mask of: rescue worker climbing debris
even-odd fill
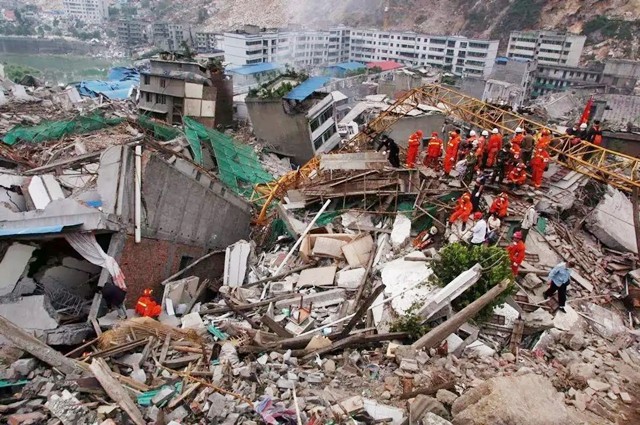
[[[409,138],[407,151],[406,162],[406,168],[414,168],[419,151],[420,146],[422,138],[422,131],[418,130],[413,134]]]
[[[425,166],[433,168],[437,170],[439,167],[439,162],[442,152],[442,148],[443,142],[438,136],[438,132],[432,132],[431,137],[428,142],[426,155],[424,161]]]
[[[449,174],[452,170],[456,162],[457,155],[460,142],[459,130],[455,130],[450,133],[450,137],[446,149],[444,161],[444,169],[445,173]]]
[[[450,217],[449,222],[452,224],[459,220],[460,220],[464,223],[468,221],[473,208],[471,201],[471,196],[467,191],[456,201],[456,205],[454,210]]]
[[[506,248],[511,264],[511,269],[514,276],[517,276],[520,266],[525,258],[525,254],[526,248],[524,243],[522,240],[522,235],[520,231],[516,231],[513,235],[512,239],[512,243]]]

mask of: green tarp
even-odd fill
[[[27,127],[23,126],[17,126],[11,129],[1,140],[8,145],[13,145],[21,141],[33,143],[37,143],[49,140],[59,139],[66,135],[87,133],[111,126],[119,124],[125,120],[121,118],[105,118],[97,114],[89,116],[81,117],[68,121],[58,121],[44,122],[36,126]]]

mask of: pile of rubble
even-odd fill
[[[499,229],[498,252],[509,243],[528,206],[522,198],[534,198],[542,217],[526,239],[526,257],[517,276],[501,280],[474,299],[458,303],[495,269],[476,264],[443,282],[443,252],[453,235],[463,247],[472,221],[463,226],[446,225],[454,200],[466,191],[465,182],[423,167],[411,170],[387,168],[387,158],[375,152],[322,155],[319,169],[269,211],[270,225],[257,228],[249,242],[247,188],[270,177],[283,175],[291,165],[274,155],[262,155],[220,133],[191,126],[188,133],[130,116],[126,102],[105,102],[102,107],[115,121],[85,132],[68,132],[60,139],[13,143],[0,177],[5,194],[0,195],[0,272],[0,387],[4,392],[0,412],[9,424],[137,424],[378,423],[469,424],[636,423],[640,417],[637,402],[640,355],[637,329],[640,303],[640,270],[629,238],[633,231],[631,201],[623,194],[602,186],[595,195],[587,177],[550,166],[543,190],[521,189],[510,193],[510,208]],[[145,317],[117,305],[101,306],[104,285],[123,287],[126,275],[128,307],[136,307],[143,288],[154,288],[160,313]],[[543,297],[548,271],[561,261],[575,261],[566,313],[560,312],[556,300]],[[204,250],[190,245],[188,261],[170,269],[163,263],[189,239],[203,241]],[[486,185],[479,207],[485,211],[502,187]],[[216,257],[222,273],[198,267]],[[488,321],[475,320],[490,305]],[[208,196],[215,201],[188,209]],[[506,294],[505,304],[494,306],[492,302]],[[246,220],[247,238],[239,237]],[[155,248],[170,245],[161,256]]]

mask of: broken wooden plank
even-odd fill
[[[261,317],[261,322],[268,327],[268,328],[279,336],[286,338],[290,338],[294,336],[292,334],[282,326],[282,325],[266,314]]]
[[[198,360],[203,356],[199,354],[195,354],[193,355],[185,356],[174,359],[166,360],[164,361],[163,365],[171,369],[178,369],[186,366],[190,363]]]
[[[196,382],[191,385],[179,396],[175,398],[169,403],[167,407],[168,409],[172,409],[177,406],[186,398],[201,386],[201,384],[202,383]]]
[[[289,294],[284,294],[262,301],[256,303],[246,304],[234,304],[234,310],[239,311],[253,310],[257,308],[269,305],[270,303],[280,301],[291,298],[302,298],[302,294],[287,293]],[[220,314],[228,312],[233,310],[228,306],[226,307],[220,307],[204,310],[200,312],[201,315],[210,314]],[[243,286],[246,287],[247,285]]]
[[[521,319],[517,319],[514,326],[510,340],[509,347],[511,353],[516,355],[521,343],[523,335],[525,322]]]
[[[75,360],[68,358],[63,355],[24,331],[5,318],[0,315],[0,334],[4,336],[18,348],[58,370],[65,375],[70,376],[80,376],[88,372],[86,365]]]
[[[138,364],[140,367],[145,363],[149,356],[152,348],[155,344],[156,342],[156,338],[152,336],[148,338],[148,342],[144,349],[143,348],[142,356]]]
[[[104,359],[99,358],[93,360],[90,366],[90,369],[93,373],[111,399],[119,405],[136,425],[146,425],[146,423],[141,412],[130,397],[127,391],[114,377]]]
[[[89,354],[88,358],[106,358],[122,354],[144,345],[148,343],[148,341],[145,337],[131,342],[126,343],[93,353]]]
[[[71,358],[75,358],[78,354],[82,354],[86,349],[93,345],[97,343],[99,339],[99,337],[97,337],[85,343],[64,355],[67,357]]]
[[[365,314],[369,308],[377,298],[386,288],[384,284],[381,284],[374,288],[372,292],[365,301],[359,304],[353,316],[349,321],[344,327],[340,334],[339,338],[346,337]]]
[[[329,346],[311,352],[303,357],[301,361],[305,362],[315,359],[316,355],[320,355],[321,356],[339,349],[344,348],[357,346],[363,344],[371,344],[396,339],[404,339],[409,335],[405,332],[396,332],[392,333],[388,333],[369,335],[365,335],[361,333],[349,336],[349,337],[336,341]]]
[[[167,334],[165,338],[165,340],[161,349],[160,358],[159,356],[159,361],[161,364],[165,361],[169,348],[171,340],[171,335]]]
[[[437,346],[452,333],[462,326],[466,322],[474,316],[501,293],[507,289],[511,281],[507,278],[492,288],[473,302],[450,318],[436,327],[411,345],[416,349],[429,349]]]

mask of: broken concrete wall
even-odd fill
[[[141,242],[136,244],[133,236],[127,236],[125,244],[119,259],[119,264],[126,278],[127,288],[127,298],[125,302],[127,306],[133,306],[145,288],[154,288],[154,295],[159,303],[164,289],[159,283],[173,274],[180,270],[181,260],[185,263],[190,259],[196,260],[208,252],[204,248],[149,238],[143,238]],[[221,275],[224,267],[224,254],[215,255],[203,261],[188,271],[188,276],[197,276],[202,279],[216,277]]]
[[[624,193],[609,186],[605,195],[592,213],[587,217],[586,224],[587,229],[605,245],[612,249],[622,251],[638,252],[635,236],[635,229],[633,223],[633,214],[631,202]]]
[[[246,102],[254,132],[260,139],[273,146],[275,152],[291,156],[295,163],[302,165],[314,156],[314,151],[310,139],[309,123],[304,113],[290,115],[284,112],[281,99],[265,100],[247,98]]]
[[[35,330],[48,330],[58,328],[58,323],[56,319],[54,310],[45,295],[33,295],[35,296],[21,297],[14,301],[0,304],[0,316],[4,317],[16,325],[24,329]]]
[[[434,114],[432,115],[426,115],[415,117],[403,117],[392,126],[387,132],[389,136],[393,139],[401,146],[405,147],[407,146],[409,137],[418,130],[422,130],[424,135],[423,137],[430,137],[431,132],[436,131],[440,134],[444,124],[444,116],[440,114]]]
[[[217,182],[213,182],[207,187],[177,170],[172,166],[156,156],[151,156],[144,171],[142,189],[146,216],[142,224],[142,233],[143,237],[170,241],[187,245],[213,249],[225,247],[241,239],[248,239],[252,209],[249,204]]]

